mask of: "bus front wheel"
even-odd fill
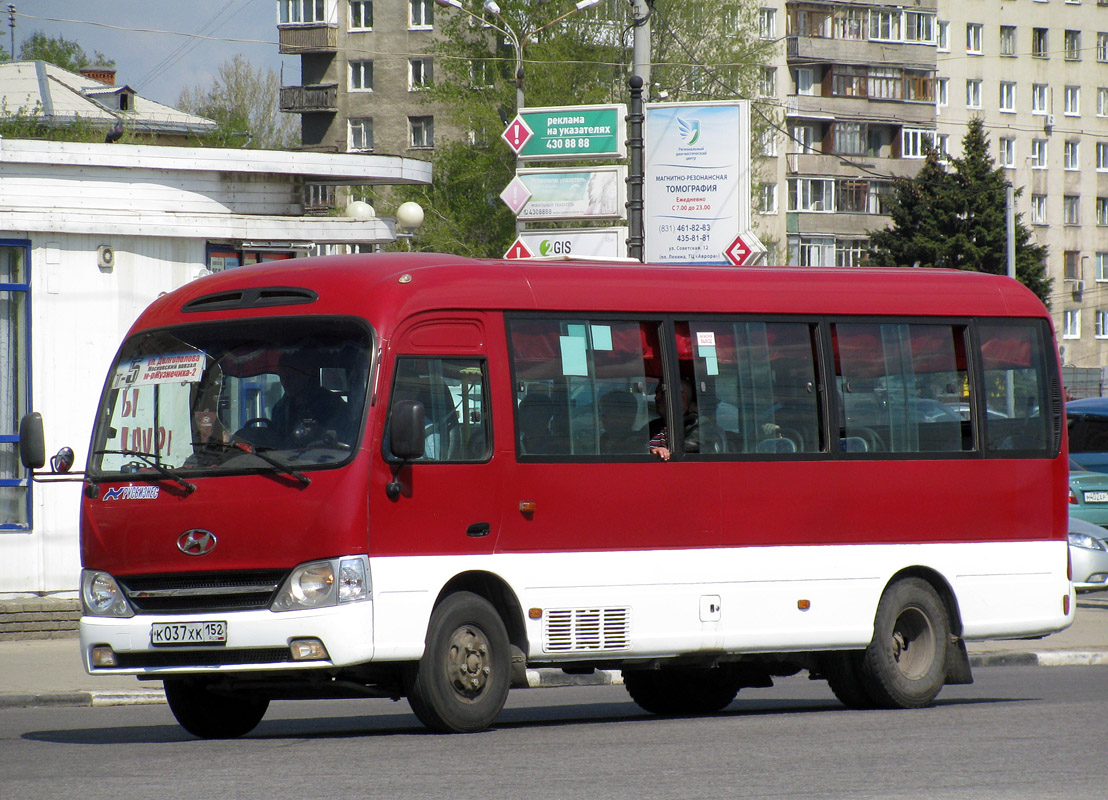
[[[265,698],[241,697],[211,692],[204,682],[187,679],[168,679],[163,681],[167,701],[173,715],[184,729],[195,736],[206,739],[224,739],[242,736],[254,729],[262,719],[268,708],[269,700]]]
[[[493,606],[484,598],[468,592],[458,592],[445,598],[432,613],[423,657],[407,671],[405,683],[408,699],[414,713],[429,729],[444,733],[481,731],[492,723],[504,705],[510,685],[510,657],[508,636],[503,621]]]
[[[877,706],[885,708],[917,708],[930,705],[945,683],[947,649],[950,639],[950,621],[944,603],[930,584],[920,578],[908,578],[896,582],[886,590],[879,603],[875,617],[874,636],[862,659],[861,670],[867,694]]]

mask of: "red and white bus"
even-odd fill
[[[81,646],[89,673],[163,680],[172,711],[184,728],[204,738],[242,735],[258,724],[272,698],[407,697],[420,720],[437,731],[474,731],[490,725],[528,668],[618,669],[633,700],[652,713],[708,713],[725,707],[742,687],[772,686],[773,678],[808,669],[852,708],[929,705],[944,684],[971,681],[965,641],[1049,634],[1073,621],[1066,532],[1067,459],[1059,371],[1049,315],[1030,291],[1003,277],[937,270],[751,269],[483,261],[427,253],[298,259],[212,275],[156,300],[135,323],[107,377],[83,479]],[[42,466],[41,437],[28,422],[26,460]]]

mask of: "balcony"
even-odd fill
[[[786,53],[789,64],[808,63],[830,63],[893,66],[921,69],[934,69],[936,64],[936,50],[934,46],[911,43],[875,42],[856,40],[794,35],[786,37]]]
[[[279,54],[298,54],[332,52],[337,52],[337,26],[321,24],[279,26]]]
[[[790,95],[786,102],[786,117],[861,120],[872,122],[928,127],[934,127],[935,105],[931,102],[915,102],[895,99],[806,95]]]
[[[281,112],[300,113],[336,112],[338,88],[336,83],[316,85],[280,87],[279,105]]]

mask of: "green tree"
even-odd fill
[[[437,81],[424,94],[425,99],[447,110],[446,128],[435,131],[440,140],[452,135],[456,143],[435,148],[434,185],[393,190],[399,198],[418,200],[428,213],[415,242],[422,248],[475,256],[500,257],[515,236],[514,216],[497,197],[512,178],[516,160],[498,136],[515,112],[517,51],[496,28],[506,28],[525,39],[522,49],[523,87],[527,107],[629,102],[628,78],[634,29],[629,3],[610,0],[545,27],[551,21],[574,7],[569,0],[536,3],[529,0],[502,0],[500,17],[482,12],[480,0],[463,0],[468,8],[491,24],[485,28],[465,12],[437,7],[435,25],[442,35],[434,50]],[[751,97],[775,45],[756,36],[758,4],[753,0],[722,5],[704,0],[654,0],[652,18],[652,81],[655,98],[664,90],[670,100],[708,100]],[[758,116],[757,130],[765,127],[773,115],[767,108],[765,118]]]
[[[216,76],[208,87],[196,86],[181,93],[177,105],[183,110],[214,120],[219,126],[217,131],[204,139],[204,144],[262,149],[290,149],[299,143],[299,125],[297,116],[282,113],[279,109],[280,78],[273,69],[255,69],[243,55],[237,54],[220,65]]]
[[[962,141],[963,156],[950,159],[950,168],[945,168],[935,150],[928,151],[923,167],[914,178],[898,179],[895,183],[890,226],[884,231],[870,231],[869,260],[874,263],[904,266],[942,267],[1001,274],[1007,273],[1006,190],[1010,184],[1001,168],[997,168],[989,152],[989,143],[981,118],[973,118]],[[1047,248],[1033,242],[1030,230],[1022,223],[1022,214],[1015,214],[1015,245],[1016,277],[1048,304],[1052,280],[1046,276]]]
[[[95,66],[114,68],[115,62],[96,50],[90,59],[80,44],[60,37],[49,37],[41,31],[35,31],[20,44],[19,60],[28,61],[42,60],[76,73],[84,67]]]

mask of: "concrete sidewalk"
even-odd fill
[[[98,706],[155,703],[165,702],[160,682],[143,682],[129,676],[90,676],[83,670],[77,637],[0,641],[0,708],[58,705]],[[1035,666],[1108,665],[1108,592],[1078,596],[1078,609],[1074,624],[1063,632],[1039,639],[1000,640],[969,643],[968,648],[973,666]],[[529,682],[532,688],[620,682],[619,672],[598,672],[591,675],[567,675],[556,668],[528,671]]]

